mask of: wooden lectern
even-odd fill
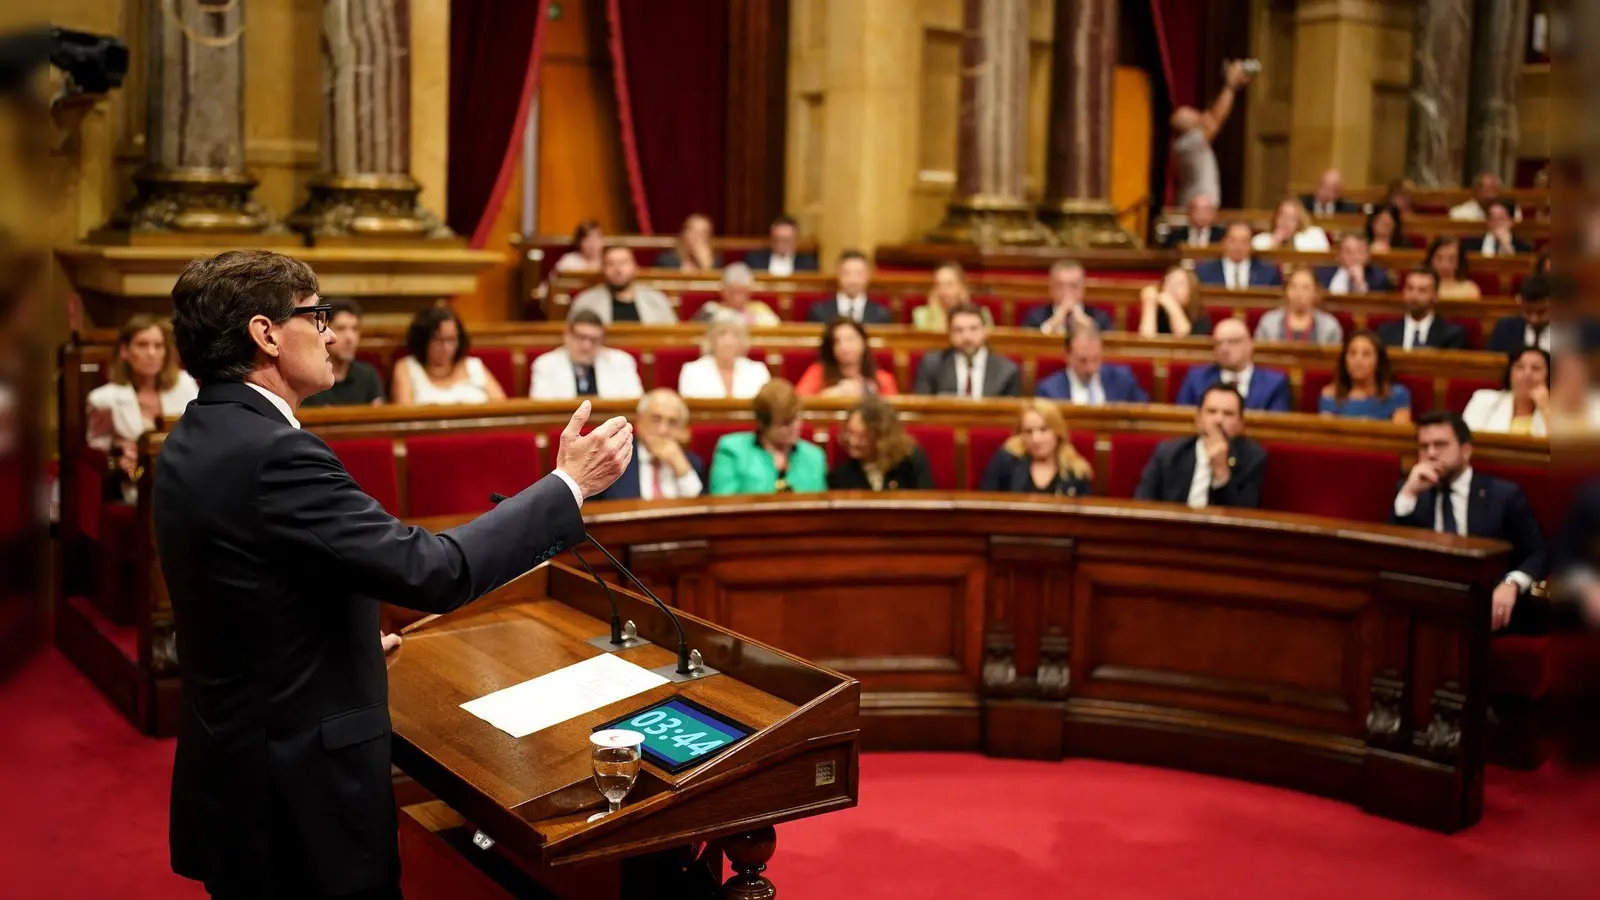
[[[849,807],[858,802],[859,682],[687,615],[680,615],[689,644],[717,674],[684,683],[670,683],[517,739],[462,709],[460,704],[604,653],[588,640],[609,633],[610,607],[600,583],[563,565],[546,564],[461,610],[418,625],[407,634],[389,669],[395,762],[422,790],[402,792],[400,824],[405,893],[409,900],[497,898],[772,897],[775,889],[761,874],[775,847],[774,824]],[[590,734],[596,727],[675,695],[748,726],[753,733],[723,752],[675,775],[647,762],[619,814],[588,820],[606,806],[592,779]],[[670,619],[644,597],[614,588],[620,612],[650,644],[619,651],[619,657],[647,669],[676,663],[678,638]],[[735,872],[719,887],[724,854]]]

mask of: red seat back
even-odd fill
[[[1385,520],[1401,472],[1399,454],[1375,451],[1275,442],[1264,445],[1268,455],[1261,496],[1262,508],[1366,521]]]
[[[1016,320],[1014,324],[1020,327],[1029,315],[1038,308],[1051,306],[1052,302],[1049,297],[1043,298],[1018,299],[1014,306],[1016,313]]]
[[[653,351],[654,363],[654,384],[646,387],[667,388],[677,390],[681,371],[684,366],[701,355],[699,347],[691,346],[681,347],[662,347]]]
[[[1270,309],[1259,307],[1253,307],[1245,309],[1245,321],[1252,336],[1253,336],[1261,320]],[[1213,316],[1213,328],[1219,319]]]
[[[1503,292],[1501,284],[1501,277],[1498,273],[1481,271],[1469,273],[1469,279],[1478,285],[1482,294],[1487,297],[1500,296]]]
[[[1155,397],[1154,383],[1155,385],[1154,365],[1153,361],[1148,359],[1119,359],[1111,361],[1127,367],[1148,396]]]
[[[1433,378],[1428,375],[1414,373],[1410,374],[1397,373],[1394,377],[1397,384],[1405,385],[1411,396],[1411,410],[1414,419],[1430,410],[1435,406]]]
[[[703,460],[708,467],[713,459],[717,442],[727,434],[751,430],[755,427],[753,423],[739,422],[718,422],[714,423],[692,425],[690,429],[689,449]]]
[[[719,293],[707,291],[686,291],[679,294],[679,303],[678,314],[680,321],[689,322],[707,303],[719,300]]]
[[[1174,361],[1168,363],[1168,373],[1166,385],[1166,392],[1164,397],[1156,397],[1152,391],[1152,398],[1155,402],[1174,403],[1179,392],[1191,369],[1200,364]]]
[[[542,473],[536,435],[524,432],[481,433],[422,435],[406,439],[406,480],[410,517],[481,512],[491,508],[490,493],[514,494],[531,485]]]
[[[806,370],[818,360],[818,351],[814,348],[786,348],[780,351],[780,376],[791,382],[797,383]]]
[[[1036,379],[1035,384],[1065,369],[1067,365],[1066,355],[1042,354],[1036,357]]]
[[[1530,507],[1539,521],[1544,536],[1548,542],[1559,534],[1566,514],[1567,500],[1580,482],[1579,476],[1554,474],[1546,468],[1482,462],[1474,459],[1473,469],[1516,483],[1523,489]]]
[[[968,429],[968,456],[965,489],[977,490],[981,484],[983,473],[993,456],[1010,436],[1015,433],[1012,429],[988,426],[976,426]]]
[[[386,438],[331,440],[328,445],[363,492],[374,498],[390,515],[401,516],[405,513],[400,501],[399,485],[395,462],[393,440]]]
[[[1160,435],[1133,433],[1119,433],[1110,436],[1110,460],[1104,483],[1107,487],[1106,496],[1118,498],[1131,498],[1137,487],[1145,466],[1164,437]]]
[[[1502,384],[1501,380],[1491,379],[1454,377],[1448,380],[1446,388],[1446,408],[1457,413],[1463,412],[1472,395],[1478,390],[1483,389],[1499,390]]]
[[[1348,337],[1356,330],[1355,327],[1353,314],[1347,311],[1334,311],[1330,313],[1340,324],[1344,335]]]
[[[474,346],[471,355],[479,358],[485,368],[498,382],[508,397],[525,396],[528,389],[518,376],[513,359],[513,351],[510,347]]]
[[[1312,369],[1308,368],[1303,370],[1302,382],[1298,404],[1298,410],[1302,412],[1314,413],[1319,410],[1321,393],[1324,388],[1333,383],[1335,372],[1331,369]]]
[[[905,430],[922,449],[930,464],[935,487],[940,490],[958,490],[954,432],[949,425],[909,425]]]

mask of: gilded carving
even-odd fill
[[[454,233],[433,214],[417,204],[421,187],[409,175],[394,175],[343,177],[324,175],[311,181],[309,200],[289,218],[289,226],[313,239],[332,237],[350,237],[384,239],[454,239]]]

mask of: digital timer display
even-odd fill
[[[752,730],[685,698],[674,697],[597,727],[595,731],[616,728],[636,731],[646,736],[641,750],[648,761],[669,773],[674,773],[707,760],[750,735]]]

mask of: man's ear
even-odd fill
[[[281,346],[278,333],[274,331],[271,320],[264,316],[259,315],[252,318],[247,324],[247,331],[251,339],[260,351],[271,357],[277,357],[281,351]]]

